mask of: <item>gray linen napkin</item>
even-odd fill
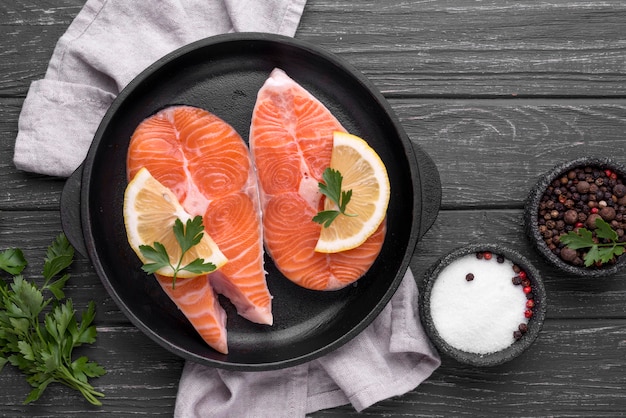
[[[57,44],[44,79],[32,83],[20,114],[14,159],[17,169],[55,176],[68,176],[82,163],[101,118],[121,89],[149,64],[178,47],[202,38],[221,33],[241,31],[261,31],[293,36],[307,0],[163,0],[157,1],[89,0]],[[262,372],[238,372],[221,370],[187,362],[180,380],[175,413],[177,417],[209,416],[296,417],[315,411],[350,403],[359,411],[383,399],[402,394],[416,387],[440,365],[440,359],[422,330],[417,311],[417,287],[410,269],[391,301],[369,327],[347,344],[323,357],[304,364],[281,370]]]
[[[203,38],[222,33],[249,31],[270,32],[293,37],[307,0],[149,0],[135,1],[113,0],[89,0],[60,39],[54,51],[44,78],[31,84],[20,115],[13,161],[18,169],[55,176],[69,176],[84,160],[97,127],[116,95],[137,75],[149,65],[166,54],[184,45]]]
[[[412,272],[408,270],[397,291],[378,317],[360,334],[340,348],[318,359],[282,370],[259,372],[234,372],[207,367],[191,362],[186,363],[179,386],[175,417],[231,417],[280,418],[303,417],[307,413],[351,403],[358,412],[379,401],[394,396],[401,395],[415,388],[439,366],[440,361],[423,330],[417,313],[418,291]]]

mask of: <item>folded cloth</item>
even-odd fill
[[[68,176],[82,163],[101,118],[122,88],[151,63],[175,49],[196,40],[220,33],[242,31],[261,31],[293,36],[307,0],[162,0],[158,1],[88,0],[56,46],[44,79],[32,83],[20,114],[14,160],[18,169],[56,176]],[[424,333],[417,314],[417,288],[412,273],[408,271],[394,297],[368,328],[342,347],[311,362],[281,370],[261,372],[241,372],[221,370],[187,362],[181,378],[176,405],[176,415],[181,417],[212,416],[298,417],[310,412],[350,403],[359,411],[385,398],[402,394],[416,387],[440,365],[439,358]]]
[[[248,372],[225,371],[190,362],[185,364],[179,386],[175,413],[175,417],[229,417],[282,418],[303,417],[307,413],[351,403],[356,410],[360,411],[383,399],[403,394],[415,388],[439,366],[440,360],[424,332],[419,319],[417,307],[418,291],[412,272],[408,270],[394,296],[375,320],[363,331],[343,346],[328,354],[304,364],[276,371]]]
[[[56,176],[69,176],[84,160],[99,123],[117,94],[137,75],[150,64],[179,47],[203,38],[222,33],[247,31],[270,32],[293,37],[307,0],[164,0],[156,1],[88,0],[55,48],[44,79],[32,82],[20,115],[14,157],[14,165],[21,170]]]

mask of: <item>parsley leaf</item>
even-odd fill
[[[618,242],[618,235],[607,222],[601,218],[597,218],[595,222],[596,226],[596,237],[607,242],[600,243],[594,242],[593,233],[585,228],[580,228],[576,231],[571,231],[560,237],[560,241],[572,250],[589,248],[584,257],[584,265],[588,267],[596,263],[604,264],[610,262],[613,258],[623,254],[626,243]]]
[[[592,232],[585,228],[579,228],[577,232],[573,231],[568,232],[568,234],[561,236],[560,241],[570,248],[575,250],[578,249],[588,248],[595,245],[593,238]]]
[[[73,361],[73,349],[86,343],[90,344],[96,341],[96,328],[92,324],[95,314],[95,305],[92,300],[79,320],[71,299],[61,300],[64,296],[62,288],[69,278],[69,273],[57,278],[73,261],[74,250],[62,233],[54,241],[48,249],[43,268],[44,284],[40,287],[18,275],[14,275],[11,285],[0,279],[0,369],[8,363],[20,369],[26,376],[26,380],[33,388],[24,401],[25,404],[38,400],[50,383],[58,382],[78,391],[93,405],[101,405],[99,398],[105,395],[95,390],[87,379],[101,376],[107,372],[95,362],[91,362],[84,356]],[[56,298],[47,298],[43,295],[45,291],[50,291]],[[27,265],[22,255],[22,265]]]
[[[162,268],[166,267],[170,267],[174,272],[172,279],[172,288],[175,288],[176,279],[180,271],[184,270],[198,275],[214,271],[216,267],[212,262],[206,262],[200,258],[195,259],[186,265],[182,265],[184,255],[194,246],[198,244],[202,240],[204,228],[201,216],[197,216],[192,219],[187,219],[185,226],[180,219],[176,219],[173,226],[174,235],[181,249],[181,256],[175,267],[170,261],[170,257],[164,245],[159,242],[154,242],[153,246],[145,245],[140,245],[139,248],[144,257],[152,262],[146,263],[142,266],[142,270],[149,274],[153,274]]]
[[[180,219],[176,219],[173,227],[175,236],[181,248],[183,254],[200,242],[203,236],[204,227],[203,225],[201,216],[196,216],[195,218],[187,220],[186,224],[184,227]]]
[[[611,226],[605,221],[601,218],[596,218],[596,235],[598,238],[605,239],[612,241],[617,241],[618,237],[617,232],[613,230]]]
[[[19,249],[8,249],[0,253],[0,268],[10,274],[15,275],[20,274],[25,267],[27,266],[27,262],[24,257],[22,251]]]
[[[140,245],[139,248],[141,252],[144,257],[153,261],[152,263],[146,263],[142,266],[142,270],[148,274],[152,274],[164,267],[171,266],[170,260],[167,251],[163,245],[159,242],[155,242],[153,247],[146,245]]]
[[[74,249],[69,242],[65,235],[59,234],[47,250],[44,266],[43,274],[46,279],[49,280],[67,267],[72,263],[74,255]]]
[[[324,210],[326,211],[321,211],[317,213],[313,220],[314,221],[321,224],[326,228],[330,226],[335,219],[340,215],[340,212],[336,210]]]
[[[358,216],[355,214],[350,214],[346,213],[346,208],[352,196],[352,190],[342,191],[343,176],[340,172],[329,167],[323,172],[322,177],[324,183],[321,182],[317,183],[321,193],[333,202],[336,206],[338,210],[326,210],[318,212],[313,218],[314,222],[321,224],[326,228],[330,226],[335,219],[341,214],[347,216]]]

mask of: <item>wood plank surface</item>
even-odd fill
[[[626,129],[626,100],[585,100],[581,101],[559,100],[465,100],[455,101],[443,100],[391,99],[390,103],[410,139],[432,157],[440,172],[443,192],[443,207],[452,209],[484,207],[521,208],[529,191],[541,175],[556,164],[585,155],[609,156],[617,162],[626,163],[626,147],[615,147],[615,143],[623,140]],[[57,209],[63,184],[62,180],[18,172],[12,164],[14,141],[17,131],[16,119],[21,108],[20,102],[11,101],[0,109],[0,178],[5,186],[0,192],[0,209],[20,208]]]
[[[598,319],[607,318],[626,319],[626,282],[624,274],[591,280],[574,276],[568,277],[550,267],[533,248],[524,234],[521,222],[522,210],[469,210],[442,210],[435,223],[418,244],[411,262],[411,267],[419,283],[429,267],[445,254],[455,248],[472,243],[493,242],[516,249],[530,259],[541,271],[549,295],[548,318],[562,319],[571,318],[586,319]],[[46,248],[62,230],[58,213],[53,211],[1,211],[0,216],[0,248],[21,247],[30,263],[27,273],[36,280],[40,279]],[[70,271],[72,278],[67,284],[68,294],[74,299],[76,306],[86,306],[89,300],[94,300],[98,307],[98,320],[107,325],[128,324],[127,320],[106,292],[89,261],[78,255]]]
[[[593,320],[578,320],[574,321],[548,320],[537,342],[523,355],[504,365],[481,369],[469,368],[445,357],[440,368],[416,390],[403,396],[381,401],[359,415],[349,406],[313,413],[310,417],[329,417],[364,416],[371,417],[404,416],[619,416],[617,408],[626,402],[626,375],[622,372],[626,352],[626,320],[597,321]],[[107,367],[108,374],[94,381],[96,388],[106,393],[105,404],[102,408],[91,407],[75,393],[59,385],[50,386],[40,401],[30,406],[22,406],[21,402],[29,387],[14,369],[8,369],[0,375],[0,383],[5,389],[0,394],[2,416],[82,416],[86,414],[112,416],[172,416],[178,381],[183,363],[155,344],[134,327],[100,327],[98,329],[98,342],[96,346],[80,351]],[[140,353],[129,359],[128,351]]]
[[[436,221],[417,246],[410,265],[419,283],[428,267],[450,250],[472,242],[495,242],[517,249],[529,258],[542,273],[548,295],[547,320],[537,341],[527,353],[505,365],[484,369],[467,367],[445,357],[441,367],[415,390],[396,398],[386,400],[358,414],[349,406],[318,412],[311,417],[480,416],[623,416],[626,409],[626,273],[593,280],[563,275],[546,264],[526,240],[521,222],[524,198],[540,175],[558,163],[584,155],[608,156],[626,165],[626,2],[620,0],[480,1],[471,0],[391,1],[308,0],[296,37],[314,43],[334,53],[365,74],[385,95],[414,145],[430,155],[438,167],[442,184],[442,208]],[[28,277],[39,281],[46,247],[61,230],[59,206],[64,180],[15,170],[12,159],[19,114],[31,82],[43,77],[57,41],[83,6],[86,0],[0,0],[0,248],[21,247],[29,260]],[[37,403],[26,406],[20,404],[30,389],[21,374],[8,365],[0,374],[0,416],[172,416],[183,360],[157,345],[129,322],[105,291],[88,259],[77,256],[66,291],[80,311],[91,300],[96,301],[98,342],[79,351],[106,367],[108,374],[92,382],[107,395],[101,408],[92,407],[74,392],[59,385],[51,386]]]
[[[626,89],[624,82],[624,24],[626,20],[626,4],[620,1],[597,2],[560,0],[545,2],[526,1],[504,2],[498,0],[478,1],[469,0],[451,1],[366,1],[347,6],[347,2],[328,1],[308,2],[298,36],[320,44],[348,59],[389,95],[407,95],[461,97],[468,95],[485,97],[538,96],[624,96]]]
[[[560,163],[583,156],[609,156],[619,163],[626,162],[626,149],[614,145],[623,140],[626,129],[626,101],[621,101],[519,100],[432,101],[422,103],[414,100],[392,101],[395,111],[410,138],[433,158],[439,169],[443,192],[443,208],[457,208],[480,207],[521,208],[529,192],[541,175]]]
[[[626,49],[624,27],[626,20],[626,4],[619,0],[592,2],[585,0],[568,0],[503,2],[498,0],[415,1],[393,0],[382,1],[314,0],[307,3],[296,37],[315,43],[336,53],[361,70],[386,94],[434,97],[508,97],[601,96],[626,97],[624,57]],[[0,37],[0,49],[3,53],[0,69],[7,76],[0,78],[0,95],[25,95],[30,80],[42,78],[56,40],[61,36],[84,2],[79,0],[47,1],[40,2],[20,0],[0,5],[0,26],[5,36]]]

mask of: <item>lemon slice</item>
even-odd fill
[[[319,239],[314,251],[325,253],[333,253],[352,249],[361,245],[368,237],[374,233],[385,218],[390,196],[390,185],[386,168],[377,153],[368,145],[366,141],[354,135],[342,132],[334,132],[333,149],[331,157],[330,168],[338,171],[343,175],[342,191],[352,190],[352,196],[346,208],[345,212],[354,216],[339,215],[328,227],[322,228]],[[324,210],[337,210],[336,206],[329,198],[324,201]]]
[[[145,258],[139,248],[140,244],[153,246],[156,241],[163,244],[170,258],[170,263],[176,267],[180,259],[182,251],[173,231],[174,222],[178,218],[185,224],[187,220],[192,218],[180,204],[173,192],[155,179],[146,168],[141,168],[126,188],[124,199],[123,213],[129,244],[144,264],[152,261]],[[211,262],[218,268],[226,263],[227,259],[210,236],[205,231],[200,242],[186,252],[180,265],[185,265],[200,257],[205,262]],[[160,269],[155,273],[170,277],[174,276],[174,270],[168,266]],[[177,277],[186,278],[197,276],[197,274],[181,270],[176,273]]]

